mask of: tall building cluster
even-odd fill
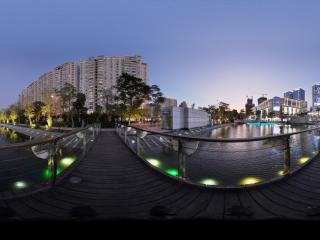
[[[42,75],[39,79],[31,83],[27,88],[23,90],[19,96],[19,103],[22,108],[29,104],[36,101],[48,102],[48,97],[54,93],[56,89],[60,90],[66,83],[68,83],[74,86],[77,92],[85,93],[86,97],[86,105],[89,113],[95,112],[98,105],[103,106],[103,95],[104,89],[111,89],[116,84],[117,80],[122,73],[127,73],[141,79],[146,83],[148,83],[147,64],[142,62],[142,56],[98,56],[79,61],[79,63],[75,62],[68,62],[58,66],[51,71]]]
[[[304,90],[300,88],[298,89],[296,89],[292,91],[287,91],[289,92],[284,93],[284,98],[286,98],[298,100],[303,100],[304,102],[305,98],[305,90]]]
[[[259,118],[262,119],[270,117],[291,116],[296,115],[303,114],[308,112],[308,106],[305,100],[305,90],[300,88],[299,88],[292,91],[288,91],[283,94],[283,98],[276,96],[270,99],[263,96],[258,99],[258,105],[252,108],[252,112]],[[318,90],[319,96],[319,107],[320,105],[320,84]],[[314,85],[313,90],[313,96],[316,88]],[[313,104],[316,103],[314,99]],[[312,98],[316,99],[316,97]]]

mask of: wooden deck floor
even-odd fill
[[[0,206],[8,206],[15,210],[16,216],[12,219],[71,219],[70,210],[74,207],[88,205],[97,213],[93,219],[151,219],[150,210],[155,206],[166,206],[177,215],[172,219],[188,218],[245,220],[250,219],[304,219],[319,220],[320,216],[309,216],[310,208],[320,206],[320,160],[316,159],[297,174],[281,181],[267,185],[248,189],[230,190],[220,190],[200,189],[196,187],[180,183],[158,173],[151,169],[134,155],[121,141],[114,132],[102,132],[95,145],[68,178],[64,179],[59,185],[46,192],[39,193],[23,198],[0,202]],[[229,210],[234,206],[249,207],[253,216],[232,216]],[[83,179],[80,183],[70,183],[70,177],[79,177]]]

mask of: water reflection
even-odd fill
[[[21,134],[15,131],[4,127],[0,127],[0,145],[9,144],[20,142],[23,142],[32,140],[32,138],[28,136]]]
[[[279,124],[243,124],[241,125],[231,126],[220,128],[214,129],[210,132],[209,137],[216,138],[241,138],[256,137],[269,136],[283,134],[292,133],[298,131],[300,131],[307,128],[304,126],[296,126],[294,127],[289,125]]]

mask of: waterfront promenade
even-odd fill
[[[228,220],[249,219],[299,219],[320,220],[320,215],[315,207],[320,206],[320,163],[319,157],[295,175],[271,184],[252,188],[233,190],[226,190],[202,189],[175,181],[151,169],[128,149],[116,134],[116,132],[102,132],[96,143],[70,175],[54,188],[25,197],[6,201],[0,201],[1,210],[8,207],[15,211],[10,220],[33,219],[66,220],[75,219],[75,216],[87,215],[87,219],[151,219],[160,218],[153,215],[162,215],[153,208],[158,206],[165,207],[164,212],[168,212],[171,219],[224,219]],[[69,180],[81,178],[75,183]],[[4,220],[9,218],[0,218]]]

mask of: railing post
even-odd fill
[[[180,139],[178,139],[178,175],[180,179],[185,180],[185,158],[183,152],[183,147],[182,140]]]
[[[136,153],[139,157],[140,155],[140,139],[138,135],[138,130],[136,130]]]
[[[96,135],[94,126],[92,126],[92,130],[93,140],[95,140]]]
[[[124,141],[126,145],[127,143],[127,128],[125,125],[124,130]]]
[[[87,130],[84,130],[83,135],[83,153],[82,151],[83,157],[86,153],[87,147],[86,148],[87,142],[87,138],[86,134]]]
[[[291,156],[290,141],[290,136],[287,136],[285,140],[285,151],[284,162],[284,166],[283,175],[287,175],[290,171],[291,160]]]
[[[50,180],[51,181],[50,184],[52,188],[55,185],[57,176],[57,160],[58,162],[57,155],[57,141],[53,141],[55,142],[51,143],[49,153],[50,153],[49,160],[49,165],[51,177]]]

